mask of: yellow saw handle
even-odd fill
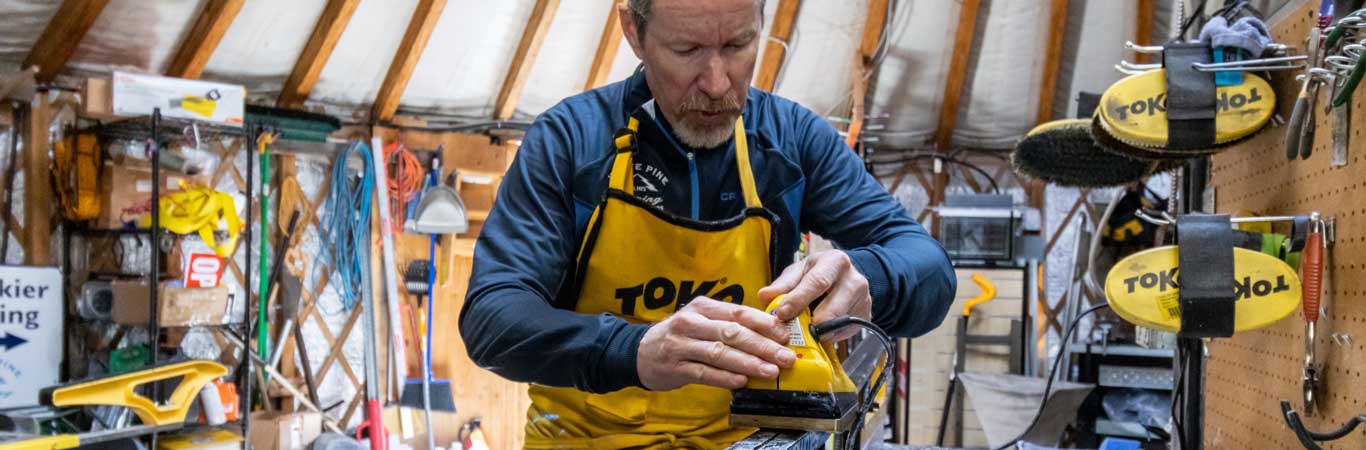
[[[57,407],[92,405],[111,405],[129,407],[145,425],[159,426],[183,422],[191,405],[205,384],[228,373],[227,369],[217,362],[196,360],[170,364],[128,373],[60,387],[47,388],[40,391],[40,402],[46,405]],[[176,378],[183,377],[166,402],[160,404],[136,393],[135,388],[144,384]]]
[[[967,301],[963,308],[962,315],[967,318],[974,307],[992,300],[996,297],[996,286],[979,273],[974,273],[971,278],[983,291],[980,295]]]

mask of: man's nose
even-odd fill
[[[713,99],[717,99],[721,98],[729,91],[731,83],[725,69],[726,66],[723,57],[718,52],[707,58],[703,65],[702,73],[699,77],[698,84],[699,89],[706,95]]]

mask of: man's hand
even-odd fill
[[[648,389],[659,391],[671,390],[690,384],[701,384],[731,389],[743,388],[749,377],[772,379],[778,375],[780,367],[790,367],[795,361],[795,353],[785,346],[788,337],[786,329],[777,318],[758,309],[702,297],[698,297],[666,319],[650,327],[643,336],[638,349],[637,370],[642,384]]]
[[[824,299],[812,313],[812,323],[820,323],[843,316],[851,316],[871,320],[872,301],[867,280],[852,264],[847,254],[837,249],[812,254],[803,261],[796,262],[787,267],[773,283],[757,292],[761,299],[770,300],[781,294],[787,295],[776,311],[778,318],[784,321],[792,320],[816,298],[825,295]],[[856,334],[860,330],[855,327],[847,327],[821,337],[821,341],[830,342],[844,340]]]

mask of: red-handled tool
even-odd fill
[[[376,399],[366,400],[365,413],[367,418],[355,429],[355,437],[357,441],[362,440],[363,434],[370,439],[370,444],[369,448],[372,450],[388,450],[388,431],[383,425],[382,421],[383,409],[382,402]]]
[[[1310,219],[1310,228],[1303,253],[1302,274],[1302,303],[1306,326],[1305,333],[1305,359],[1302,378],[1304,401],[1304,414],[1308,416],[1314,413],[1316,404],[1315,391],[1318,385],[1320,367],[1316,357],[1315,347],[1316,337],[1316,325],[1319,318],[1325,245],[1323,220],[1318,213],[1312,213]]]

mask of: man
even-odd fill
[[[812,112],[792,102],[749,87],[761,38],[763,0],[631,0],[619,8],[623,32],[644,68],[625,81],[569,98],[542,114],[529,129],[477,243],[473,272],[459,327],[473,361],[511,380],[531,383],[526,442],[527,448],[714,448],[738,440],[754,430],[727,424],[730,389],[743,387],[749,378],[772,378],[795,361],[782,324],[810,306],[816,323],[843,316],[868,317],[894,336],[920,335],[941,323],[955,291],[955,276],[944,251],[868,173],[834,128]],[[809,231],[830,239],[842,249],[817,253],[793,264],[802,233]],[[776,316],[761,312],[771,299],[786,294]],[[838,341],[857,331],[849,328],[822,339]]]

